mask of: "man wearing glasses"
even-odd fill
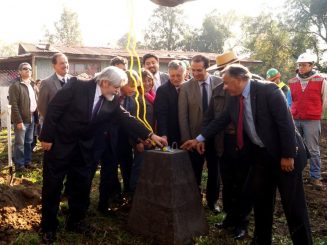
[[[16,167],[16,171],[22,171],[26,168],[33,168],[33,165],[31,163],[31,144],[33,140],[34,118],[35,113],[37,113],[37,99],[36,94],[34,90],[34,83],[31,79],[32,71],[31,65],[26,62],[19,64],[18,71],[20,76],[14,80],[9,88],[9,103],[12,107],[12,115],[11,119],[14,126],[14,132],[15,136],[14,147],[13,159]]]

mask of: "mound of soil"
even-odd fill
[[[41,206],[41,193],[40,189],[33,186],[33,183],[23,179],[16,179],[13,186],[8,186],[4,178],[0,177],[0,233],[5,232],[21,230],[28,230],[37,229],[39,225],[41,216],[40,214]]]

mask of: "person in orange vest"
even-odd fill
[[[291,111],[297,127],[304,138],[311,156],[310,163],[310,183],[318,189],[322,189],[323,185],[321,181],[321,164],[319,142],[321,130],[321,118],[323,109],[325,109],[327,104],[327,81],[313,69],[315,57],[308,53],[304,53],[299,56],[297,61],[298,67],[298,73],[295,78],[290,79],[288,83],[291,89],[292,101]]]
[[[284,94],[286,99],[289,106],[290,108],[292,102],[291,93],[289,88],[287,84],[282,81],[281,80],[281,76],[280,72],[276,69],[274,68],[272,68],[268,70],[266,74],[266,79],[277,84],[278,87],[282,90]]]

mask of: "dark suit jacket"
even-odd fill
[[[112,101],[105,100],[98,115],[95,120],[91,120],[96,84],[95,80],[85,81],[81,81],[76,78],[71,78],[70,83],[65,85],[63,89],[59,90],[49,105],[44,124],[41,132],[40,139],[42,141],[55,143],[73,147],[77,145],[83,148],[82,152],[88,155],[88,151],[93,147],[95,131],[99,128],[103,127],[103,125],[111,122],[114,120],[121,122],[120,123],[127,131],[136,133],[141,139],[146,139],[150,131],[142,125],[123,108],[120,105],[118,96]],[[61,149],[69,151],[69,147]]]
[[[222,83],[212,90],[212,95],[208,108],[207,112],[205,114],[203,121],[203,128],[204,128],[214,119],[219,117],[222,113],[226,107],[226,104],[228,96],[226,92],[223,89],[223,83]],[[223,152],[224,148],[223,143],[223,132],[221,132],[215,136],[215,149],[218,156],[221,156]]]
[[[168,74],[163,72],[159,72],[160,76],[161,85],[162,85],[168,82],[169,80],[169,75]]]
[[[180,143],[180,134],[178,116],[178,94],[175,87],[169,81],[158,88],[154,104],[154,110],[155,116],[157,123],[157,131],[158,135],[163,136],[163,135],[167,136],[169,144],[170,146],[173,142]]]
[[[256,131],[259,137],[267,149],[271,156],[278,158],[285,157],[296,157],[295,126],[284,96],[282,92],[275,83],[252,80],[250,86],[251,107]],[[211,138],[226,127],[231,122],[234,124],[236,128],[239,110],[239,96],[235,97],[230,96],[227,103],[227,107],[220,117],[215,119],[202,131],[202,135],[206,138]]]

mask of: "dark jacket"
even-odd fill
[[[251,103],[252,113],[255,125],[256,132],[272,157],[280,158],[295,157],[296,155],[295,128],[294,122],[291,115],[282,92],[275,83],[252,80],[250,90]],[[202,131],[202,135],[206,138],[211,138],[221,131],[231,122],[232,122],[236,128],[239,110],[239,96],[229,96],[226,110],[221,115],[221,116],[215,119]]]
[[[207,112],[205,114],[203,121],[203,128],[205,128],[213,119],[217,118],[221,115],[224,110],[226,106],[227,97],[227,93],[223,90],[223,83],[222,83],[217,86],[217,87],[213,89],[211,98]],[[223,136],[224,134],[225,133],[221,132],[215,136],[215,149],[218,156],[221,156],[223,152],[224,148],[223,143]]]
[[[154,112],[157,124],[157,131],[158,135],[163,136],[167,136],[168,142],[170,146],[174,141],[179,144],[181,139],[179,126],[178,111],[178,94],[175,87],[169,81],[158,88],[154,104]]]
[[[30,102],[29,94],[27,86],[23,83],[22,82],[21,78],[20,77],[15,79],[15,80],[11,82],[12,84],[9,88],[9,104],[12,106],[11,111],[11,115],[12,123],[16,124],[21,123],[31,123],[31,119]],[[31,85],[34,90],[34,83],[32,80]],[[36,94],[35,92],[35,97],[37,101],[37,98]]]
[[[155,129],[154,110],[154,104],[153,104],[145,98],[144,97],[146,111],[145,111],[144,112],[143,100],[141,94],[139,96],[139,105],[140,107],[139,116],[143,121],[144,116],[145,116],[145,117],[148,123],[149,123],[153,130]],[[147,113],[144,115],[145,112]]]
[[[71,148],[78,146],[83,149],[83,154],[90,156],[94,141],[94,136],[95,130],[103,125],[111,122],[114,120],[119,121],[120,125],[125,128],[128,132],[132,132],[136,134],[142,139],[146,139],[150,132],[125,110],[120,105],[119,98],[115,97],[113,101],[104,100],[103,104],[99,113],[95,120],[91,120],[91,117],[96,86],[95,80],[85,81],[81,81],[74,77],[70,81],[63,89],[59,90],[49,105],[41,133],[40,137],[40,141],[51,142],[62,145],[62,147],[56,147],[57,150],[61,150],[60,155],[64,156],[66,151],[68,155]]]

